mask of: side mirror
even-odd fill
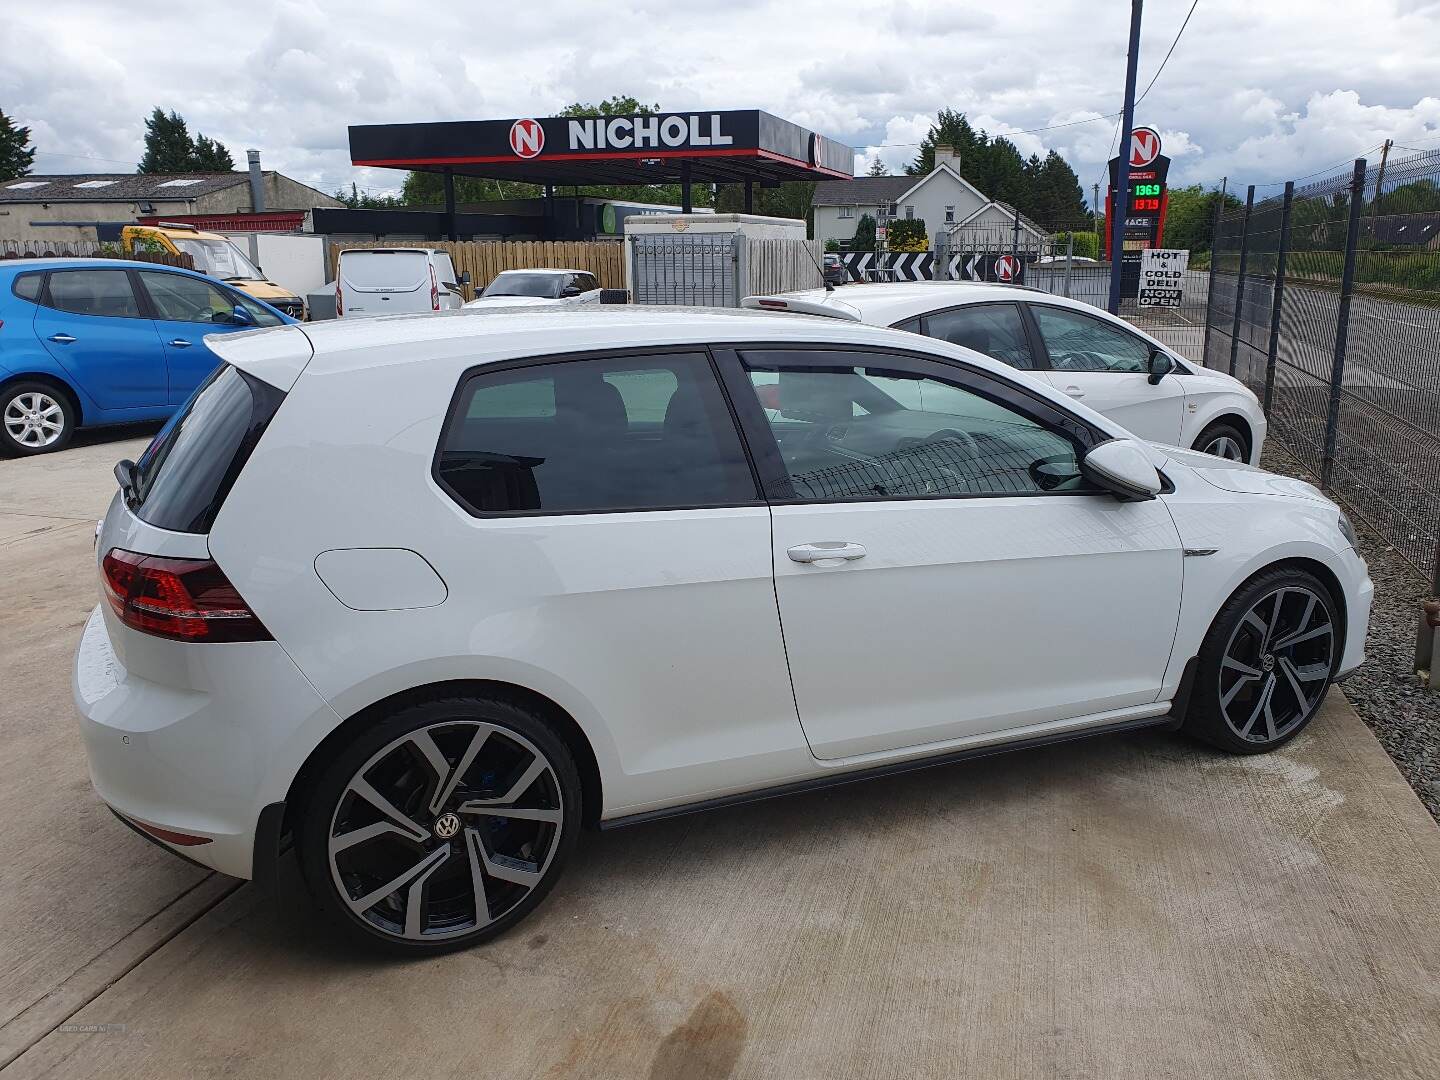
[[[1170,356],[1159,349],[1152,349],[1148,361],[1149,372],[1148,381],[1152,386],[1158,384],[1164,376],[1174,370],[1174,362]]]
[[[245,306],[237,304],[233,308],[228,320],[234,324],[245,326],[251,326],[255,325],[255,319]]]
[[[468,286],[472,283],[471,274],[467,271],[462,271],[459,275],[459,284],[463,286]]]
[[[564,297],[575,297],[581,295],[581,290],[578,285],[571,284],[564,287],[561,295]]]
[[[1081,461],[1081,470],[1086,479],[1109,491],[1123,501],[1143,501],[1155,498],[1162,489],[1159,474],[1145,448],[1133,439],[1113,439],[1092,448]]]

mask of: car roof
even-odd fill
[[[85,268],[130,268],[167,270],[199,276],[206,276],[185,268],[139,260],[81,257],[48,257],[44,258],[26,258],[0,260],[0,270],[12,269],[18,272],[38,270]]]
[[[588,273],[592,272],[566,268],[540,268],[512,268],[501,271],[496,275],[497,277],[507,274],[516,274],[525,273],[558,275],[565,274]]]
[[[582,306],[567,309],[523,307],[462,310],[331,320],[206,336],[206,344],[224,360],[245,368],[287,390],[302,372],[322,375],[391,365],[397,363],[466,367],[512,359],[610,349],[669,347],[692,350],[711,344],[756,342],[872,345],[950,353],[969,364],[1013,378],[1016,370],[981,354],[941,341],[926,338],[922,346],[913,334],[859,323],[740,309],[632,305]]]
[[[884,326],[939,308],[964,304],[1017,299],[1038,300],[1083,308],[1087,305],[1061,297],[1020,286],[995,283],[955,281],[917,281],[888,283],[856,283],[837,290],[811,289],[775,295],[779,299],[800,301],[810,305],[833,306],[841,318],[854,318],[843,309],[848,307],[865,323]]]

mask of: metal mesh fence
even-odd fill
[[[1423,574],[1434,566],[1440,535],[1440,191],[1440,150],[1344,171],[1222,213],[1216,221],[1212,296],[1206,330],[1205,363],[1243,379],[1265,402],[1271,433]]]

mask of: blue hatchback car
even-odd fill
[[[266,304],[199,273],[141,261],[66,258],[0,261],[0,452],[23,456],[63,449],[77,428],[166,418],[184,403],[219,361],[204,344],[203,335],[281,325],[297,321]]]

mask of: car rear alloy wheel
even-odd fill
[[[335,902],[367,935],[404,947],[466,944],[495,933],[533,907],[548,888],[575,835],[573,817],[578,816],[578,781],[567,753],[535,717],[524,718],[543,729],[528,736],[514,725],[474,715],[491,711],[474,698],[480,709],[454,708],[455,702],[434,702],[407,710],[395,719],[411,729],[391,738],[345,775],[327,798],[323,856]],[[416,709],[428,711],[427,721],[413,726],[402,722]]]
[[[35,454],[59,449],[68,442],[73,429],[73,419],[69,403],[57,392],[39,383],[21,383],[5,392],[3,409],[0,414],[6,448],[19,454]]]
[[[1328,591],[1307,572],[1280,569],[1259,575],[1237,593],[1218,616],[1202,649],[1191,713],[1185,720],[1186,730],[1225,749],[1245,754],[1276,748],[1297,734],[1318,711],[1334,670],[1339,646],[1336,614]]]

